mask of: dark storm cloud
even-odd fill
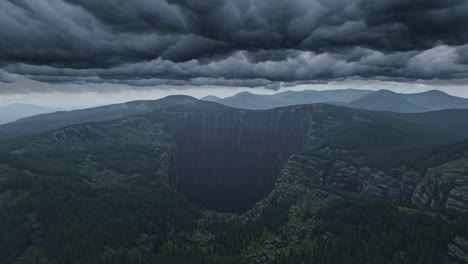
[[[13,83],[15,80],[15,78],[10,74],[9,73],[2,70],[0,70],[0,82],[7,83]]]
[[[259,86],[278,87],[277,82],[300,83],[359,77],[379,79],[449,79],[466,78],[468,70],[468,1],[462,0],[206,0],[133,0],[51,0],[47,1],[25,0],[6,0],[0,2],[0,69],[0,82],[13,81],[10,74],[18,74],[37,81],[55,83],[121,83],[134,86],[175,85],[218,85],[254,87]]]
[[[458,59],[458,63],[464,64],[468,64],[468,43],[467,45],[460,47],[457,49]]]

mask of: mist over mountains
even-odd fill
[[[3,124],[15,121],[19,119],[40,114],[53,112],[58,111],[58,109],[50,108],[28,104],[22,104],[18,103],[16,104],[12,104],[0,107],[0,124]]]
[[[272,108],[292,105],[316,103],[327,103],[356,108],[378,111],[383,111],[407,113],[413,113],[433,111],[447,109],[463,109],[468,108],[468,99],[449,95],[443,92],[436,90],[412,94],[398,93],[387,90],[381,90],[377,91],[365,90],[346,89],[344,90],[336,90],[314,91],[309,90],[301,91],[290,91],[269,95],[263,95],[243,92],[230,97],[220,98],[209,96],[202,98],[202,100],[217,102],[232,107],[248,109],[268,109]]]

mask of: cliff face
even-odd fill
[[[281,178],[277,181],[276,186],[280,190],[285,186],[285,182],[296,184],[307,182],[307,187],[315,190],[319,189],[323,191],[338,190],[378,199],[388,199],[407,202],[411,200],[412,193],[421,179],[420,174],[411,170],[401,169],[394,173],[397,175],[390,175],[379,169],[366,165],[360,156],[355,153],[344,150],[335,150],[328,148],[324,148],[315,151],[313,155],[293,155],[288,161],[285,167],[294,165],[295,170],[290,173],[283,173]],[[288,196],[286,191],[282,196]]]
[[[279,110],[266,112],[236,111],[205,113],[181,113],[176,115],[169,126],[176,148],[175,157],[170,179],[171,184],[198,204],[219,211],[240,212],[249,208],[257,201],[266,196],[272,190],[280,169],[285,161],[294,153],[300,152],[304,147],[310,124],[308,117],[294,112],[284,112]]]
[[[317,186],[358,193],[365,196],[376,198],[386,198],[410,202],[414,191],[422,177],[419,173],[403,168],[394,169],[392,175],[377,168],[368,165],[361,155],[355,151],[335,149],[326,147],[326,132],[333,127],[341,127],[351,124],[365,128],[373,125],[373,119],[364,119],[356,115],[347,115],[323,105],[316,105],[285,110],[255,111],[187,112],[174,115],[168,125],[168,130],[176,147],[169,177],[171,185],[186,195],[197,204],[217,211],[244,212],[270,193],[273,189],[279,173],[286,161],[294,154],[300,154],[307,162],[303,169],[310,169],[307,174],[311,181]]]
[[[464,212],[468,211],[468,157],[461,158],[463,159],[448,162],[436,168],[428,170],[428,171],[423,179],[418,185],[412,197],[412,202],[416,205],[437,208],[449,208]]]

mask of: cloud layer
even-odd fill
[[[19,76],[46,83],[71,83],[76,84],[117,83],[135,86],[176,85],[214,85],[277,88],[280,81],[291,84],[357,78],[404,80],[455,80],[468,78],[468,1],[462,0],[196,0],[53,0],[46,1],[25,0],[6,0],[0,2],[0,82],[11,83]]]

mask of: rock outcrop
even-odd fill
[[[468,263],[468,240],[465,238],[460,236],[456,236],[448,246],[448,254],[451,258],[445,263],[454,264],[464,264]]]
[[[468,160],[466,157],[458,160],[451,161],[432,169],[429,169],[424,177],[417,187],[413,195],[412,200],[413,204],[421,206],[436,208],[445,208],[457,210],[465,213],[468,209]]]
[[[219,211],[235,212],[239,213],[248,210],[254,203],[267,196],[273,188],[281,168],[285,161],[292,155],[303,151],[308,140],[309,131],[315,126],[313,115],[322,109],[318,106],[305,109],[299,108],[295,111],[274,110],[270,111],[232,111],[188,113],[180,113],[175,115],[168,127],[168,132],[172,135],[176,149],[176,156],[174,169],[171,174],[171,184],[198,204]]]

